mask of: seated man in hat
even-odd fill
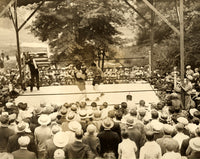
[[[81,129],[77,129],[75,132],[75,142],[67,144],[64,148],[65,154],[66,158],[78,159],[79,157],[79,159],[94,158],[95,155],[92,152],[89,146],[83,143],[82,141],[83,135],[83,131]]]
[[[36,159],[36,155],[35,153],[28,150],[27,151],[27,147],[30,142],[30,138],[27,136],[21,136],[18,140],[19,146],[20,144],[20,149],[13,152],[12,153],[14,157],[14,159]]]

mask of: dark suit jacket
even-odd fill
[[[19,149],[20,147],[18,143],[18,138],[22,136],[29,136],[30,138],[30,142],[27,148],[28,150],[36,153],[37,155],[37,151],[36,146],[35,144],[33,135],[28,133],[22,132],[20,133],[18,133],[10,137],[9,138],[7,147],[7,151],[11,153]]]
[[[53,138],[49,139],[46,141],[46,158],[48,159],[52,159],[54,157],[54,153],[57,148],[58,150],[58,148],[53,142]]]
[[[191,155],[188,156],[188,159],[199,159],[200,157],[200,151],[196,151],[198,152],[192,152]]]
[[[181,145],[180,151],[181,155],[182,156],[186,156],[186,151],[189,145],[189,142],[191,138],[193,138],[194,137],[190,137],[190,138],[184,139]]]
[[[145,137],[144,134],[142,134],[140,130],[139,131],[138,127],[135,126],[127,128],[127,133],[128,131],[129,137],[130,139],[135,142],[138,149],[138,152],[137,150],[136,154],[137,159],[139,156],[140,148],[144,145],[145,141]]]
[[[88,145],[89,145],[89,146],[91,150],[95,155],[95,156],[99,156],[100,152],[100,142],[98,137],[90,135],[86,135],[88,136],[84,136],[82,140],[82,142]]]
[[[107,152],[111,152],[111,151],[115,153],[116,157],[118,157],[118,144],[120,143],[120,139],[119,135],[115,132],[110,130],[105,130],[101,132],[98,135],[98,137],[100,141],[101,149],[100,154],[102,157],[104,153]]]
[[[36,154],[33,152],[29,151],[25,149],[19,149],[19,150],[12,152],[12,153],[14,157],[14,159],[36,159]]]
[[[121,134],[121,128],[119,123],[118,122],[114,122],[114,126],[110,129],[115,132],[119,135],[120,139],[120,143],[122,141]],[[100,131],[103,131],[104,129],[104,128],[101,124]]]
[[[89,146],[79,141],[75,141],[74,143],[69,144],[65,146],[63,150],[65,151],[65,157],[69,159],[79,159],[94,158],[95,156],[92,152]]]
[[[15,134],[14,130],[12,130],[7,127],[0,127],[0,152],[7,152],[7,146],[10,135],[11,136]]]

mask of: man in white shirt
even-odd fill
[[[154,133],[151,131],[147,131],[146,133],[146,137],[147,141],[144,145],[140,150],[140,152],[139,159],[161,159],[162,153],[161,154],[161,149],[159,145],[160,144],[157,144],[154,140]]]
[[[182,143],[184,139],[186,139],[190,137],[188,136],[183,133],[184,127],[185,126],[181,123],[178,123],[176,126],[177,134],[172,138],[175,139],[179,144],[179,150],[180,148]]]

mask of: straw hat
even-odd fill
[[[188,65],[187,64],[186,69],[191,69],[191,67],[192,66]]]
[[[191,116],[194,116],[194,112],[199,111],[195,108],[193,108],[189,110]]]
[[[65,154],[64,150],[60,149],[58,149],[54,151],[54,158],[56,159],[65,158]]]
[[[69,140],[69,138],[66,132],[61,132],[61,131],[57,133],[56,133],[53,138],[53,143],[58,147],[65,147],[67,144]]]
[[[114,126],[114,122],[111,118],[107,118],[102,121],[102,126],[106,129],[110,129]]]
[[[73,112],[68,112],[66,118],[67,121],[71,121],[74,120],[75,116],[75,113]]]
[[[69,129],[74,132],[77,130],[82,129],[82,127],[80,123],[76,121],[70,121],[68,125]]]
[[[87,127],[87,129],[86,129],[88,134],[91,134],[96,132],[96,128],[97,129],[95,125],[91,124],[90,123]]]
[[[51,120],[50,116],[46,115],[47,114],[42,114],[38,119],[38,123],[41,125],[48,125],[51,121]]]
[[[192,138],[189,142],[189,145],[192,149],[196,151],[200,151],[200,137],[194,137],[196,138]]]
[[[19,124],[18,122],[17,128],[17,132],[25,132],[25,131],[27,127],[26,123],[24,122],[20,122]]]
[[[80,109],[79,114],[80,119],[86,119],[87,117],[87,111],[85,110],[81,110]]]
[[[189,123],[187,119],[183,117],[181,117],[177,118],[177,120],[178,122],[184,124],[182,125],[187,125]]]
[[[18,142],[20,146],[25,147],[30,143],[30,138],[27,136],[22,136],[18,138]]]

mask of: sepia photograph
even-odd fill
[[[0,159],[200,159],[200,14],[200,0],[194,0],[0,0]]]

